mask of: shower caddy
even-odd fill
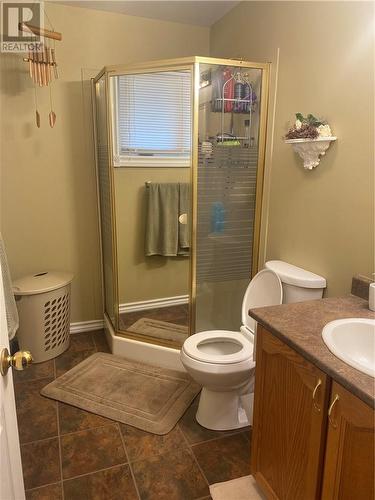
[[[213,97],[212,109],[213,113],[220,109],[221,117],[221,129],[220,133],[217,137],[218,142],[223,143],[227,140],[247,141],[249,145],[251,141],[251,130],[253,105],[256,98],[252,83],[250,82],[248,73],[243,74],[240,70],[232,74],[229,69],[224,69],[223,74],[226,78],[221,87],[221,92],[220,97]],[[248,113],[248,136],[238,136],[233,133],[233,119],[232,121],[230,134],[225,132],[225,113],[240,113],[244,114]],[[241,95],[245,91],[245,95]]]

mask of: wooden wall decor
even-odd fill
[[[29,74],[34,84],[35,96],[35,117],[37,126],[39,129],[41,124],[40,115],[38,108],[38,102],[37,87],[49,87],[50,97],[50,103],[49,124],[52,129],[56,122],[56,115],[53,109],[53,104],[51,83],[59,78],[57,61],[56,60],[55,41],[61,41],[63,37],[61,33],[34,26],[28,23],[19,23],[19,30],[33,34],[42,38],[40,50],[33,50],[28,52],[28,57],[22,59],[29,64]]]

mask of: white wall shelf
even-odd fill
[[[319,137],[315,139],[291,139],[285,140],[285,144],[291,144],[293,148],[299,155],[302,159],[304,168],[308,170],[311,170],[319,165],[321,156],[325,155],[326,151],[332,142],[338,138],[330,135],[330,137]]]

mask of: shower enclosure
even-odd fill
[[[258,269],[259,242],[265,145],[269,68],[269,64],[201,57],[190,57],[135,65],[105,67],[93,81],[93,92],[98,192],[100,219],[105,313],[117,335],[158,345],[179,348],[187,336],[203,330],[214,329],[238,330],[241,323],[241,302],[248,282]]]

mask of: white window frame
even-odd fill
[[[110,76],[111,108],[112,124],[112,161],[114,167],[126,167],[130,168],[139,167],[152,167],[183,168],[190,168],[192,164],[192,133],[191,134],[190,149],[190,155],[186,158],[176,157],[170,156],[166,157],[156,156],[158,157],[146,156],[128,156],[121,154],[120,150],[118,124],[119,120],[118,107],[118,77],[123,75]],[[191,73],[191,131],[193,131],[193,76]],[[133,73],[125,73],[128,74],[135,74]]]

